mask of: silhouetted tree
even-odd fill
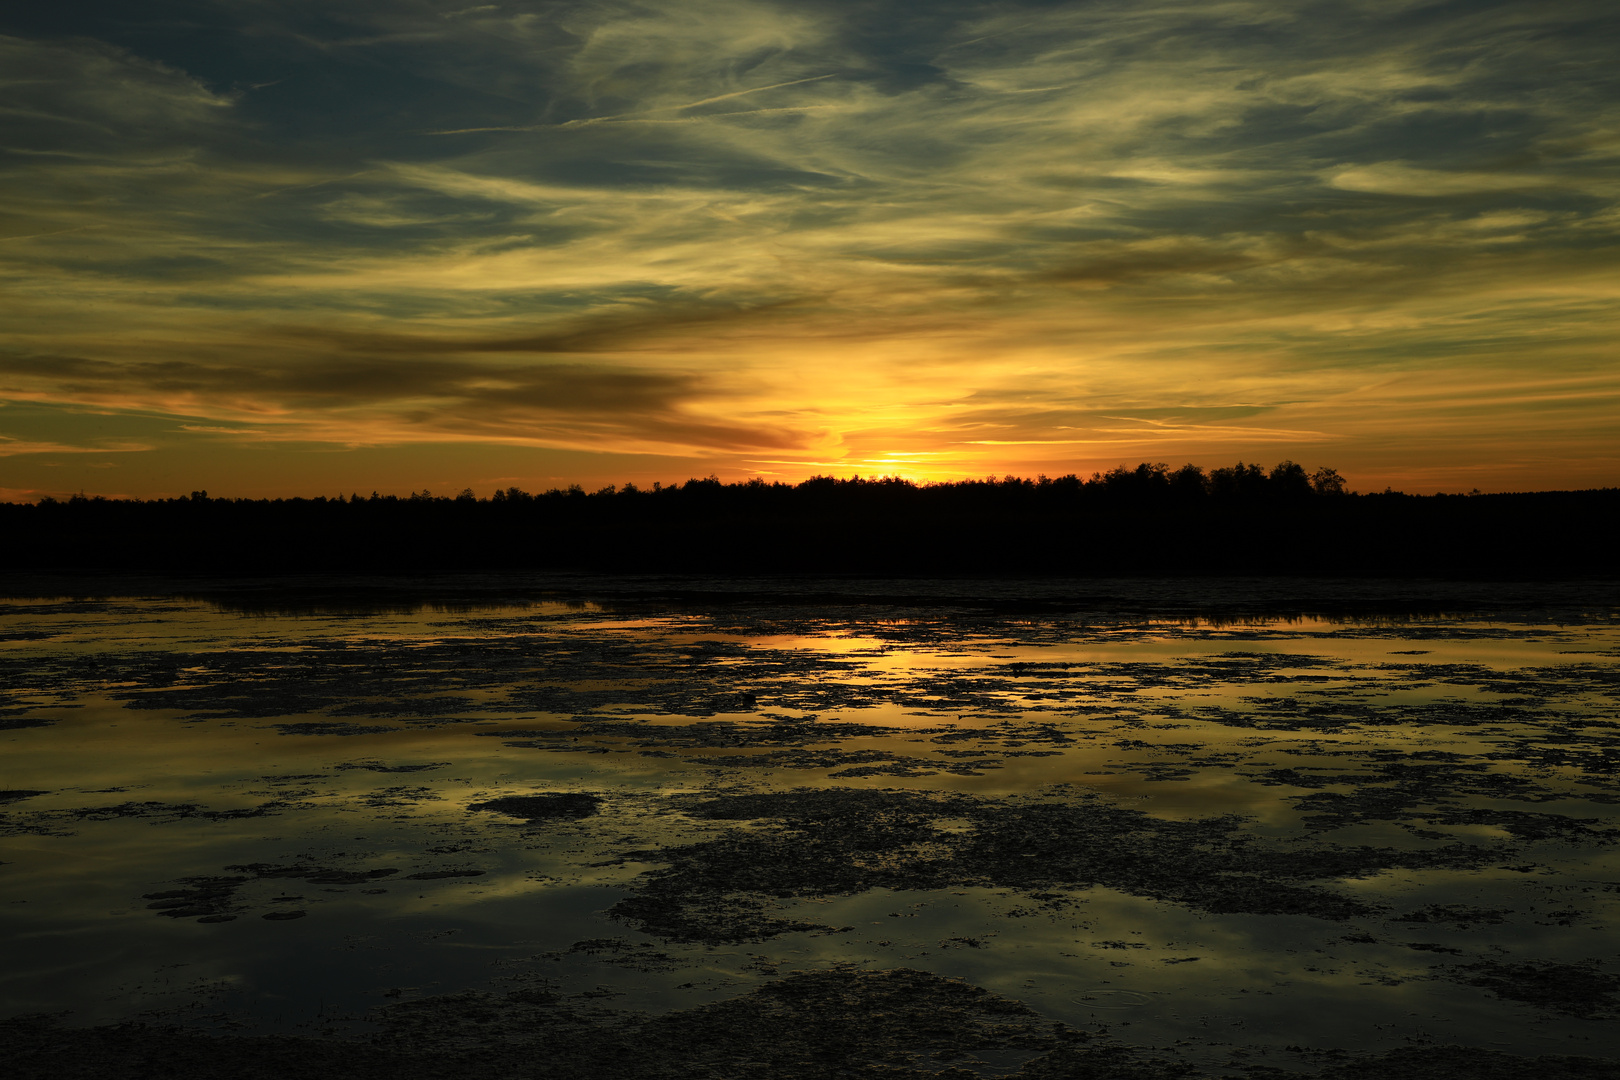
[[[1318,469],[1311,477],[1311,487],[1316,495],[1343,495],[1347,493],[1347,488],[1345,480],[1334,468],[1324,467]]]
[[[1209,473],[1209,488],[1211,495],[1222,498],[1235,498],[1254,499],[1264,495],[1268,478],[1266,473],[1258,464],[1245,464],[1240,461],[1234,467],[1218,468]]]
[[[1268,494],[1275,498],[1292,499],[1307,497],[1313,493],[1311,482],[1304,468],[1290,460],[1285,460],[1274,467],[1268,476],[1269,486]]]
[[[1199,498],[1207,494],[1208,480],[1203,469],[1191,463],[1184,465],[1168,476],[1169,490],[1182,499]]]

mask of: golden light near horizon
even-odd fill
[[[0,346],[0,499],[67,494],[280,494],[723,478],[891,473],[924,480],[996,473],[1083,473],[1138,461],[1298,460],[1337,466],[1357,487],[1468,490],[1620,484],[1620,185],[1616,17],[1602,3],[1454,8],[1399,2],[1343,4],[967,3],[934,7],[690,0],[676,4],[353,4],[337,12],[210,3],[19,15],[0,27],[5,141]]]

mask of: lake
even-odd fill
[[[268,1034],[409,1048],[528,1044],[537,1028],[652,1032],[655,1024],[814,999],[873,1016],[872,1001],[962,1018],[958,1031],[926,1035],[912,1022],[859,1034],[851,1060],[1000,1077],[1085,1050],[1172,1071],[1271,1068],[1308,1073],[1435,1048],[1608,1059],[1620,1056],[1620,591],[1613,586],[1293,581],[798,581],[530,576],[378,581],[15,581],[0,602],[0,901],[7,941],[0,1014],[51,1014],[64,1030],[134,1021],[226,1038]]]

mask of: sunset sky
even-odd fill
[[[1509,490],[1620,485],[1620,18],[1614,0],[1445,4],[1395,0],[996,2],[670,0],[542,3],[70,0],[10,6],[0,33],[0,500],[64,493],[265,495],[495,488],[890,472],[915,478],[1082,472],[1145,461],[1333,465],[1358,489]]]

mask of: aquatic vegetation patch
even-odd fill
[[[282,735],[317,736],[340,736],[349,737],[389,732],[396,729],[388,726],[317,721],[274,724],[269,726]]]
[[[375,761],[361,761],[357,762],[345,762],[332,766],[337,771],[363,770],[382,773],[410,773],[440,769],[449,766],[451,762],[438,762],[414,764],[388,765]]]
[[[894,729],[875,725],[820,720],[816,715],[801,717],[769,715],[758,721],[711,720],[694,723],[672,724],[623,719],[604,719],[576,715],[567,729],[506,729],[475,733],[480,737],[506,738],[504,745],[516,748],[579,750],[582,740],[624,740],[627,747],[704,749],[790,747],[832,743],[853,738],[895,734]]]
[[[779,914],[782,901],[792,898],[852,894],[874,889],[923,890],[980,886],[1035,891],[1101,886],[1215,913],[1282,914],[1339,920],[1379,910],[1366,902],[1310,884],[1402,867],[1475,867],[1502,857],[1499,849],[1456,844],[1417,850],[1326,846],[1275,848],[1255,843],[1235,816],[1173,822],[1090,798],[1052,791],[1043,799],[984,799],[955,794],[839,788],[738,795],[697,802],[684,808],[694,818],[750,824],[695,843],[626,853],[624,858],[664,864],[636,881],[635,895],[617,903],[610,913],[638,928],[674,941],[744,941],[790,932],[832,929]],[[968,822],[967,830],[940,828],[945,819]]]
[[[1403,1048],[1384,1054],[1330,1067],[1320,1074],[1319,1080],[1613,1080],[1620,1075],[1620,1065],[1608,1060],[1564,1055],[1548,1055],[1531,1058],[1471,1047],[1448,1046]]]
[[[236,890],[249,879],[244,876],[229,877],[193,877],[183,878],[176,882],[181,888],[144,894],[142,899],[152,901],[146,907],[168,918],[196,918],[201,922],[230,922],[243,907],[236,899]]]
[[[297,805],[287,799],[275,798],[255,806],[223,809],[209,809],[195,803],[170,803],[156,800],[132,801],[117,804],[26,812],[12,816],[0,816],[0,835],[72,835],[67,826],[87,822],[105,822],[123,819],[145,820],[158,824],[187,820],[223,822],[268,817]],[[47,792],[22,792],[24,798],[51,793]]]
[[[520,796],[509,796],[468,805],[468,811],[488,811],[532,821],[551,819],[578,819],[588,817],[596,813],[602,801],[598,795],[580,792],[560,792]]]
[[[59,722],[59,718],[54,718],[0,715],[0,731],[21,730],[35,728],[49,727]]]
[[[687,762],[723,769],[773,769],[778,768],[828,770],[831,778],[844,778],[880,775],[901,776],[928,776],[943,772],[966,776],[982,775],[981,769],[1001,767],[999,762],[980,760],[967,763],[952,760],[943,762],[874,750],[844,750],[830,748],[815,750],[786,750],[761,753],[688,757]]]
[[[258,806],[218,810],[209,810],[192,803],[166,803],[158,801],[143,801],[104,806],[79,808],[63,811],[62,815],[79,820],[104,821],[120,818],[150,818],[165,821],[185,819],[198,819],[214,821],[234,820],[261,817],[272,814],[287,805],[279,801],[271,801]]]
[[[1458,981],[1487,990],[1498,997],[1533,1005],[1539,1008],[1585,1019],[1619,1016],[1615,994],[1620,991],[1620,978],[1592,964],[1570,964],[1539,962],[1511,963],[1491,960],[1460,966],[1450,973]]]
[[[378,1010],[379,1045],[433,1054],[448,1045],[467,1055],[492,1047],[517,1049],[543,1041],[544,1051],[526,1064],[532,1076],[687,1078],[712,1077],[765,1077],[800,1080],[871,1077],[886,1080],[946,1080],[981,1076],[990,1060],[1002,1074],[1063,1046],[1086,1047],[1091,1036],[1045,1019],[1026,1006],[964,981],[904,968],[885,971],[841,968],[794,973],[739,996],[658,1016],[594,1014],[579,1001],[550,994],[480,994],[403,1003]],[[1099,1061],[1124,1058],[1129,1052],[1099,1052]]]
[[[41,1014],[0,1021],[0,1049],[15,1080],[53,1080],[81,1076],[121,1080],[160,1076],[180,1080],[227,1075],[243,1080],[315,1080],[338,1076],[369,1080],[483,1080],[517,1075],[536,1080],[752,1080],[978,1080],[988,1074],[1010,1080],[1207,1080],[1234,1075],[1231,1068],[1210,1067],[1127,1045],[1107,1035],[1046,1020],[1025,1005],[964,981],[904,968],[879,972],[843,967],[792,973],[736,997],[659,1015],[605,1011],[587,994],[565,995],[542,986],[502,993],[466,992],[399,1002],[373,1011],[374,1032],[367,1038],[216,1036],[169,1026],[132,1024],[70,1029]],[[1462,1046],[1424,1046],[1334,1061],[1321,1071],[1284,1071],[1265,1065],[1237,1065],[1241,1074],[1316,1080],[1614,1080],[1620,1070],[1612,1061],[1570,1056],[1526,1057]]]
[[[301,864],[283,865],[264,863],[231,864],[222,869],[243,872],[227,876],[189,876],[174,881],[179,888],[144,894],[141,898],[149,901],[147,909],[167,918],[194,918],[203,923],[230,922],[252,906],[238,894],[251,882],[271,880],[302,880],[311,885],[330,886],[374,885],[398,873],[398,868],[380,868],[362,871]],[[280,919],[289,917],[284,913],[271,912],[265,918]],[[436,876],[464,876],[466,872],[457,871]],[[413,879],[421,879],[423,875],[409,875]],[[286,898],[272,898],[272,903]],[[299,911],[298,918],[307,913]]]

